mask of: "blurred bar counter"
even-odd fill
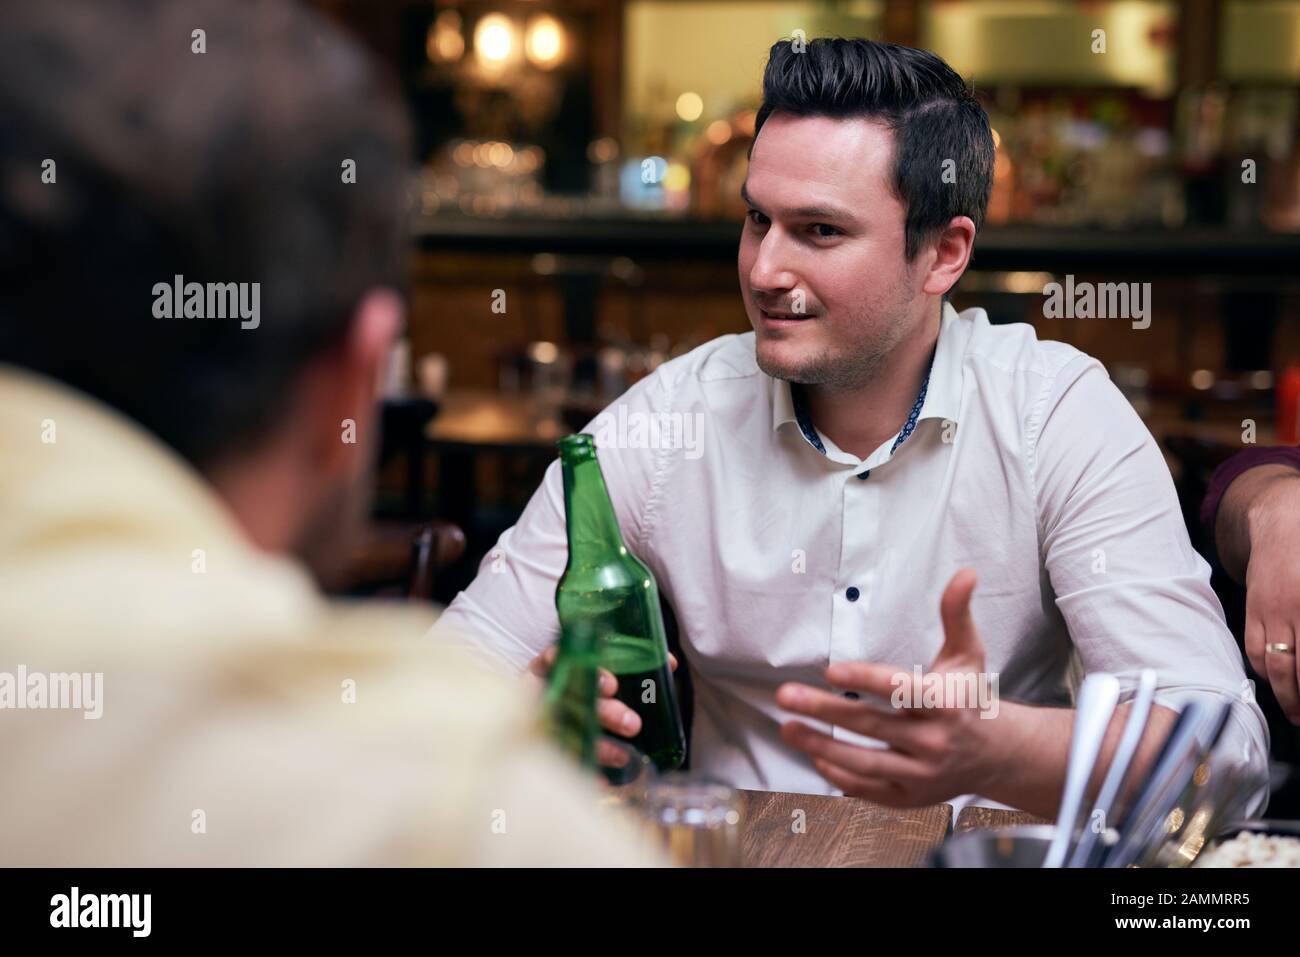
[[[1207,227],[1123,231],[1032,226],[988,226],[977,239],[972,265],[952,292],[956,308],[982,307],[994,323],[1030,322],[1042,337],[1066,341],[1101,360],[1134,398],[1181,399],[1185,420],[1194,424],[1215,410],[1235,416],[1244,401],[1256,418],[1268,411],[1267,393],[1289,362],[1300,358],[1300,234]],[[413,228],[411,355],[445,353],[455,387],[512,389],[508,367],[536,343],[551,349],[617,347],[671,358],[720,335],[749,330],[735,269],[741,222],[655,215],[492,218],[444,214],[419,218]],[[1141,322],[1117,318],[1056,318],[1045,306],[1051,283],[1149,283],[1149,317]]]
[[[1300,233],[1271,233],[1210,227],[1176,229],[1107,230],[1028,226],[986,226],[978,236],[972,270],[1040,270],[1078,273],[1099,268],[1128,274],[1190,276],[1201,275],[1294,277],[1300,270]],[[512,216],[496,218],[451,214],[418,217],[412,230],[419,249],[493,253],[561,253],[677,259],[735,260],[742,222],[649,214],[608,216]]]

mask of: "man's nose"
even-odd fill
[[[797,283],[797,278],[790,266],[788,244],[776,229],[770,229],[761,242],[758,252],[750,271],[749,280],[751,288],[757,292],[781,292],[794,288]]]

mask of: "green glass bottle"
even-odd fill
[[[617,697],[641,717],[641,731],[628,740],[662,771],[679,768],[686,756],[686,741],[669,661],[657,585],[649,569],[626,549],[596,455],[593,436],[581,433],[560,440],[569,549],[568,563],[556,591],[557,612],[563,630],[585,621],[594,624],[599,664],[617,677]]]
[[[543,712],[546,733],[560,748],[585,767],[594,767],[596,760],[596,744],[602,732],[597,719],[598,671],[596,631],[591,621],[575,621],[568,627],[563,628],[555,661],[551,669],[544,698]]]

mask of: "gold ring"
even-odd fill
[[[1289,645],[1282,643],[1268,643],[1265,647],[1266,653],[1290,654],[1294,651]]]

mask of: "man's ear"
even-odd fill
[[[976,230],[973,222],[968,216],[955,217],[938,234],[934,242],[934,258],[926,275],[922,289],[927,295],[943,295],[958,281],[965,270],[972,253]]]
[[[378,437],[371,433],[377,428],[378,386],[394,342],[403,326],[403,300],[393,290],[378,288],[368,292],[358,304],[341,343],[312,371],[306,392],[308,412],[313,423],[312,456],[319,468],[329,470],[342,466],[352,469],[358,452],[367,454]]]

